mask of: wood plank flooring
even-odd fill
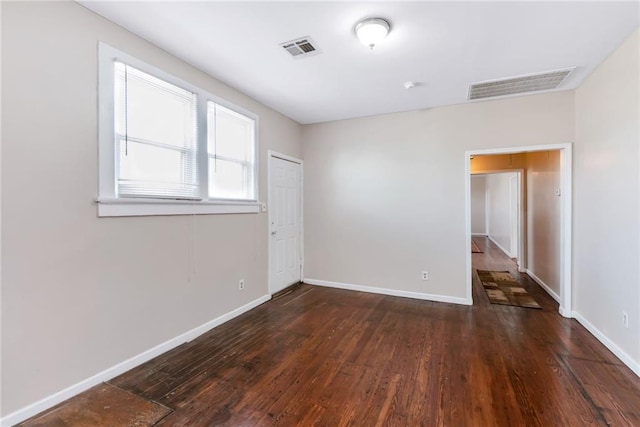
[[[173,411],[161,405],[152,402],[109,384],[102,383],[58,406],[21,424],[21,426],[28,427],[62,426],[93,427],[97,425],[112,426],[136,426],[143,427],[154,426],[161,419]]]
[[[640,380],[576,321],[559,317],[557,304],[532,280],[516,271],[515,264],[485,238],[473,238],[484,253],[473,254],[473,268],[511,271],[543,307],[539,310],[490,304],[475,273],[473,289],[474,307],[469,307],[311,286],[299,285],[273,300],[157,358],[110,381],[111,385],[172,409],[156,426],[309,426],[580,426],[595,425],[640,426]]]

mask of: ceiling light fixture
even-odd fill
[[[370,18],[359,22],[355,27],[355,32],[359,40],[365,45],[372,49],[387,36],[390,30],[389,22],[381,18]]]

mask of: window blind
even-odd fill
[[[115,61],[115,143],[117,191],[119,197],[146,197],[180,199],[200,199],[196,158],[197,142],[196,94],[150,75],[121,62]]]
[[[209,167],[209,197],[227,199],[255,199],[254,179],[255,145],[255,120],[230,109],[210,101],[207,107],[207,123]]]

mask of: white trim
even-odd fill
[[[462,305],[472,305],[472,301],[468,298],[462,298],[443,295],[421,293],[384,288],[337,282],[306,278],[302,281],[307,284],[356,291],[402,297],[446,303],[450,303]]]
[[[561,251],[560,255],[561,275],[559,312],[564,317],[572,317],[572,267],[573,263],[572,256],[572,226],[573,222],[572,213],[572,144],[567,142],[562,144],[554,144],[530,146],[499,148],[465,151],[465,210],[467,247],[470,246],[471,233],[470,226],[470,158],[475,155],[519,153],[540,151],[559,150],[561,158],[561,192],[562,196],[561,219]],[[472,255],[470,250],[466,250],[467,270],[467,294],[470,294],[472,289],[471,264]]]
[[[567,148],[571,146],[571,143],[563,143],[559,144],[536,145],[532,146],[522,146],[502,148],[485,149],[475,150],[468,151],[469,156],[483,155],[500,154],[516,154],[530,152],[545,151],[562,150]],[[487,172],[478,172],[480,174]]]
[[[304,161],[301,159],[291,156],[283,154],[273,150],[268,150],[268,157],[275,157],[280,159],[285,160],[302,165],[303,165]]]
[[[487,234],[483,233],[473,233],[470,235],[477,237],[488,237]]]
[[[555,301],[559,303],[560,301],[560,296],[554,291],[544,282],[529,269],[526,269],[525,273],[531,278],[547,292]]]
[[[98,194],[102,196],[108,195],[112,196],[116,194],[115,173],[115,151],[113,142],[114,136],[114,93],[115,87],[113,75],[114,69],[112,57],[117,55],[117,51],[113,48],[105,43],[99,42],[97,51],[98,61],[98,103],[97,107],[98,113],[98,151],[99,183]],[[109,141],[111,143],[102,143]]]
[[[11,426],[21,422],[70,398],[96,385],[113,378],[150,360],[184,343],[192,340],[214,328],[258,306],[271,299],[271,295],[265,295],[259,298],[171,339],[90,377],[42,399],[16,411],[8,415],[0,420],[0,426]]]
[[[487,236],[489,240],[497,246],[507,257],[512,258],[514,256],[501,245],[495,240],[490,236]]]
[[[201,201],[203,202],[149,199],[121,199],[101,198],[97,200],[99,217],[136,216],[169,215],[206,214],[228,214],[251,213],[258,213],[260,204],[257,202],[245,202]]]
[[[572,271],[573,262],[572,257],[572,226],[573,222],[572,215],[572,144],[565,144],[566,146],[560,151],[561,189],[561,226],[560,230],[561,248],[561,272],[560,295],[561,299],[559,303],[561,309],[560,313],[566,317],[565,314],[573,312]]]
[[[472,264],[471,241],[471,173],[470,169],[471,155],[468,151],[465,154],[465,178],[464,182],[465,188],[465,250],[466,256],[465,261],[465,269],[466,281],[468,285],[466,289],[466,296],[465,300],[468,301],[469,305],[473,305],[472,288]],[[486,182],[485,185],[485,230],[488,235],[489,231],[487,226],[486,211]]]
[[[274,293],[271,281],[272,255],[271,250],[271,204],[272,200],[271,187],[271,178],[270,162],[271,158],[277,158],[301,165],[300,166],[300,180],[299,184],[300,196],[300,235],[299,239],[300,245],[300,273],[299,280],[302,281],[304,276],[304,160],[272,150],[267,150],[267,172],[268,224],[267,228],[268,256],[268,287],[270,295]]]
[[[559,312],[563,317],[568,318],[573,318],[574,316],[574,312],[566,312],[560,305]]]
[[[637,362],[629,355],[612,341],[602,332],[598,329],[579,313],[576,311],[572,311],[572,317],[574,318],[583,326],[597,339],[638,376],[640,377],[640,363]]]

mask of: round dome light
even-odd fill
[[[387,36],[390,30],[389,22],[381,18],[369,18],[358,23],[355,28],[355,31],[358,38],[362,43],[372,49]]]

